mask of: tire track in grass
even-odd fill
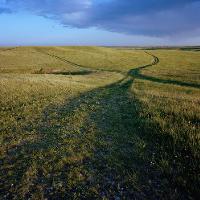
[[[115,70],[99,69],[95,69],[78,64],[70,61],[64,58],[41,50],[42,49],[37,49],[39,52],[57,59],[70,65],[77,68],[83,70],[79,72],[56,72],[51,74],[60,75],[58,74],[65,75],[71,75],[69,76],[76,75],[86,75],[97,72],[98,71],[109,72],[113,72],[122,74],[125,78],[128,76],[136,77],[140,79],[147,80],[159,83],[176,85],[179,86],[187,87],[191,87],[195,88],[200,89],[200,84],[193,83],[189,83],[175,80],[167,80],[141,74],[141,70],[158,64],[160,62],[158,57],[146,51],[143,51],[148,55],[150,55],[153,59],[153,61],[149,64],[133,69],[129,70],[129,71],[127,74],[119,70]],[[13,50],[20,47],[12,47],[14,48],[10,48],[2,50],[3,51],[8,51]]]
[[[16,187],[15,194],[7,193],[11,196],[18,196],[18,188],[23,188],[23,182],[27,179],[31,184],[27,185],[27,191],[22,192],[24,196],[30,196],[33,191],[40,187],[46,198],[58,199],[64,197],[69,199],[76,193],[85,196],[90,195],[87,191],[91,191],[91,195],[98,195],[97,198],[119,199],[125,197],[130,200],[133,197],[137,199],[144,199],[148,197],[148,193],[151,192],[152,199],[157,195],[154,191],[155,187],[159,192],[160,186],[154,171],[149,164],[149,160],[143,160],[137,151],[140,151],[140,145],[144,143],[143,138],[139,135],[143,131],[148,131],[143,127],[141,128],[138,123],[139,119],[137,108],[137,100],[130,98],[129,91],[135,77],[134,70],[140,73],[140,70],[157,64],[159,60],[154,57],[152,63],[129,71],[125,77],[119,81],[113,83],[82,94],[66,102],[59,107],[48,108],[44,111],[44,115],[49,117],[44,117],[43,122],[37,129],[45,137],[40,141],[23,144],[20,148],[13,152],[14,158],[18,161],[17,168],[12,168],[19,177],[18,171],[24,166],[22,173],[19,178],[18,186],[11,186]],[[70,153],[68,146],[73,146],[75,156],[80,155],[80,150],[75,150],[81,148],[83,157],[82,161],[68,162],[67,167],[63,166],[55,171],[50,171],[47,177],[42,174],[44,169],[41,164],[45,158],[40,156],[46,153],[45,155],[51,155],[54,159],[49,165],[55,166]],[[80,170],[80,174],[85,177],[85,181],[80,181],[74,182],[75,186],[69,189],[62,187],[61,189],[52,186],[52,177],[55,177],[59,183],[68,183],[71,179],[68,173],[73,172],[73,168]],[[28,173],[34,160],[35,169],[40,172],[32,183]],[[67,126],[61,123],[64,119],[70,119],[74,116],[78,116],[76,120],[72,120]],[[131,175],[141,178],[142,183],[136,181],[132,183]],[[83,113],[82,125],[78,126],[79,113]],[[152,174],[153,184],[149,186],[149,179]],[[92,192],[92,187],[97,190],[98,194]],[[69,137],[70,138],[74,137],[73,141],[64,139]],[[28,153],[28,159],[24,162],[23,157],[27,157]],[[53,115],[54,111],[57,113],[58,118]],[[84,146],[80,147],[82,143],[86,143]],[[91,131],[94,127],[95,134]],[[52,151],[52,149],[58,149],[58,151]],[[23,173],[28,175],[24,178]],[[146,172],[145,168],[149,169]],[[7,187],[3,186],[9,191]]]
[[[52,177],[56,177],[60,182],[70,182],[69,174],[73,168],[79,169],[79,166],[85,170],[81,174],[88,173],[91,177],[94,172],[96,179],[92,180],[88,177],[86,182],[76,182],[76,187],[71,189],[73,192],[65,189],[63,196],[70,199],[74,192],[85,193],[87,195],[86,191],[90,188],[91,181],[95,188],[100,183],[99,193],[100,197],[106,196],[112,198],[114,190],[127,184],[121,180],[122,175],[115,166],[108,164],[107,155],[110,159],[109,150],[106,149],[111,141],[113,147],[110,151],[112,156],[116,159],[118,155],[113,155],[113,148],[120,157],[126,149],[132,152],[130,144],[128,148],[125,144],[130,133],[130,130],[133,126],[131,118],[133,112],[129,110],[128,117],[115,126],[113,124],[117,123],[120,118],[118,116],[122,117],[126,114],[128,106],[130,106],[128,96],[128,91],[133,81],[133,77],[127,76],[126,78],[106,86],[95,89],[77,96],[59,107],[47,108],[44,112],[44,116],[43,123],[38,127],[38,131],[44,137],[40,140],[26,143],[11,151],[12,160],[17,163],[11,168],[16,176],[18,181],[15,180],[15,184],[10,188],[9,184],[2,184],[4,188],[3,194],[8,191],[7,195],[10,197],[21,195],[24,197],[31,195],[35,188],[40,187],[44,193],[45,197],[55,199],[61,199],[59,191],[51,185]],[[67,147],[73,145],[73,152],[74,156],[81,154],[76,149],[82,149],[83,161],[69,162],[66,168],[61,168],[55,172],[49,172],[48,178],[43,175],[43,169],[40,163],[46,159],[41,156],[51,154],[51,166],[57,166],[58,162],[71,152]],[[40,171],[40,177],[37,173],[33,185],[32,178],[28,173],[33,163],[35,167],[35,171]],[[127,196],[135,190],[131,190],[125,189],[121,195]],[[61,123],[64,119],[70,122],[67,126]],[[109,131],[113,128],[114,130],[119,127],[115,135]],[[96,136],[95,133],[100,131],[103,135]],[[119,145],[120,136],[125,139]],[[65,137],[74,138],[73,140],[64,140]],[[57,152],[51,153],[53,149],[61,149]],[[51,112],[56,112],[58,117],[54,117]],[[2,182],[6,181],[6,174],[4,174]],[[95,157],[84,156],[93,153]],[[127,131],[124,123],[130,126]],[[121,163],[125,164],[124,160],[119,158]],[[62,178],[56,174],[62,172]],[[109,166],[108,170],[105,170],[107,163]],[[15,187],[14,193],[9,191]],[[110,133],[106,139],[105,133]],[[23,183],[29,180],[25,187]],[[125,156],[129,161],[130,155]],[[80,147],[82,143],[86,144],[82,147]],[[93,127],[94,124],[94,135],[92,131]],[[120,131],[125,132],[122,136]],[[48,185],[44,187],[41,183]],[[115,177],[119,175],[121,179]],[[125,113],[121,112],[123,108]],[[79,121],[82,115],[81,123]],[[28,154],[28,160],[25,159]],[[114,175],[108,175],[112,172]],[[127,173],[130,168],[126,169]],[[105,117],[103,121],[100,120]],[[110,119],[112,123],[109,123]],[[114,181],[116,183],[110,183]],[[104,144],[99,144],[99,142]]]
[[[51,54],[43,50],[37,48],[36,50],[41,53],[49,56],[61,61],[70,65],[79,69],[86,70],[91,70],[91,69],[86,67],[70,61],[66,59],[61,57],[54,54]]]
[[[157,57],[154,55],[150,53],[145,51],[146,54],[151,56],[153,59],[151,63],[143,66],[141,66],[137,68],[129,70],[128,75],[134,77],[134,78],[137,77],[137,78],[141,76],[141,70],[144,69],[151,67],[158,64],[160,62],[158,57]]]
[[[42,161],[46,159],[42,157],[39,163],[38,158],[41,154],[36,154],[36,152],[43,152],[55,157],[49,165],[55,166],[70,152],[67,146],[73,145],[74,148],[79,150],[78,152],[74,151],[75,156],[79,155],[81,144],[86,143],[81,149],[83,159],[72,162],[68,161],[67,166],[63,166],[55,171],[50,172],[49,176],[39,175],[34,183],[33,192],[37,186],[41,187],[44,192],[45,197],[52,199],[70,198],[75,194],[87,197],[95,197],[101,199],[125,199],[163,199],[163,192],[170,196],[170,192],[174,192],[171,184],[162,181],[163,179],[150,163],[150,158],[141,157],[142,150],[148,142],[150,143],[153,141],[146,141],[144,134],[148,135],[148,131],[156,128],[155,124],[147,124],[138,114],[138,100],[130,97],[129,90],[132,85],[135,78],[146,79],[141,74],[141,70],[158,64],[160,59],[148,52],[145,52],[153,57],[152,63],[130,70],[123,79],[103,87],[98,88],[82,94],[66,102],[60,107],[51,108],[56,112],[58,117],[52,117],[48,108],[44,112],[49,119],[44,118],[43,124],[38,128],[45,136],[43,140],[23,145],[19,151],[19,154],[25,155],[24,151],[29,153],[27,164],[32,166],[32,159],[36,162],[35,164],[42,172]],[[66,183],[71,180],[69,173],[78,168],[79,175],[85,179],[77,181],[74,186],[67,189],[61,185],[61,189],[51,185],[52,179],[55,175],[59,183]],[[83,124],[78,128],[76,120],[72,120],[67,127],[61,124],[62,118],[73,119],[72,116],[77,115],[77,120],[80,112],[88,114],[83,116]],[[20,156],[15,159],[19,161],[19,170],[23,161]],[[71,144],[69,139],[64,140],[62,138],[75,137]],[[72,124],[77,129],[77,130],[70,129]],[[43,180],[47,185],[45,188],[42,184]],[[94,130],[92,124],[95,128],[95,135],[90,129]],[[27,192],[25,195],[32,195],[30,190],[30,194]],[[51,150],[58,149],[58,152]],[[49,124],[54,121],[54,125]],[[52,190],[47,190],[47,186]],[[84,157],[84,150],[86,155]],[[33,155],[35,153],[35,160]]]
[[[98,71],[111,72],[119,73],[127,77],[128,76],[132,76],[136,74],[139,74],[139,71],[145,68],[150,67],[154,65],[157,65],[159,62],[159,58],[154,55],[150,53],[145,51],[145,53],[153,57],[153,61],[149,64],[142,66],[139,67],[134,69],[129,70],[129,72],[127,73],[123,73],[123,72],[119,70],[115,70],[99,69],[100,68],[93,70],[95,69],[91,68],[75,63],[68,60],[62,57],[52,54],[49,53],[38,49],[36,50],[42,53],[55,58],[73,66],[83,70],[92,70],[94,72]]]
[[[73,62],[69,60],[67,60],[67,59],[54,54],[51,54],[47,52],[40,49],[37,49],[38,52],[39,50],[39,52],[52,57],[57,59],[70,65],[74,67],[77,67],[78,69],[87,70],[93,72],[98,72],[96,71],[102,72],[100,71],[105,72],[112,72],[119,73],[123,75],[127,75],[126,74],[119,70],[114,70],[102,69],[100,68],[94,69],[90,67],[81,65]]]
[[[152,62],[146,65],[138,67],[139,68],[132,69],[130,70],[126,73],[123,72],[118,70],[97,69],[95,71],[93,68],[89,68],[85,66],[72,62],[62,57],[52,54],[49,53],[40,49],[38,49],[36,50],[44,54],[57,59],[68,64],[77,68],[83,70],[84,73],[81,74],[81,71],[80,74],[71,72],[67,73],[61,73],[59,74],[66,75],[70,75],[71,79],[72,77],[72,75],[86,75],[92,73],[94,73],[98,71],[109,72],[118,73],[124,76],[121,80],[114,83],[112,83],[116,85],[117,83],[121,85],[122,87],[123,83],[126,83],[126,81],[131,79],[133,82],[133,78],[139,77],[141,76],[140,72],[141,70],[158,64],[159,62],[159,58],[152,54],[146,51],[143,51],[148,55],[149,55],[153,58]]]
[[[93,187],[98,188],[99,198],[107,197],[108,198],[114,198],[114,194],[122,190],[117,196],[123,197],[124,196],[128,198],[132,196],[145,198],[146,194],[146,188],[138,189],[138,188],[142,187],[138,182],[138,185],[133,187],[129,179],[123,180],[122,170],[125,176],[131,173],[131,169],[133,168],[147,181],[149,174],[142,176],[144,165],[149,167],[146,159],[143,164],[143,160],[141,168],[133,159],[139,157],[136,152],[133,151],[132,146],[129,142],[131,140],[138,141],[142,140],[136,135],[139,134],[139,127],[133,128],[137,124],[133,119],[132,121],[134,115],[137,119],[137,113],[134,105],[135,101],[130,99],[129,94],[129,89],[133,82],[134,76],[127,73],[125,77],[119,81],[113,83],[103,87],[98,88],[80,95],[63,104],[60,108],[56,109],[60,118],[53,118],[49,120],[58,120],[55,124],[59,124],[63,117],[69,116],[69,120],[73,116],[81,116],[80,113],[87,113],[83,119],[83,125],[74,133],[68,133],[71,135],[75,135],[80,132],[79,137],[75,137],[73,142],[75,147],[79,146],[80,149],[80,143],[86,143],[87,148],[83,147],[82,152],[86,154],[94,150],[94,156],[83,158],[84,162],[69,163],[70,169],[80,165],[84,170],[81,174],[89,174],[88,180],[85,182],[77,182],[76,187],[71,189],[87,196],[86,192],[93,184]],[[64,127],[60,126],[51,126],[44,131],[46,137],[42,140],[34,144],[29,144],[24,147],[29,150],[31,146],[37,146],[39,150],[37,151],[48,151],[52,148],[60,149],[67,145],[64,143],[62,138],[66,134],[65,130],[62,137],[61,131]],[[60,198],[55,188],[51,187],[52,189],[51,194],[43,189],[47,196],[52,194],[51,198]],[[72,120],[70,124],[65,128],[68,130],[70,126],[78,128],[77,121]],[[71,172],[66,170],[62,177],[66,177],[65,182],[69,182],[68,173]],[[54,157],[60,157],[62,160],[62,154],[66,154],[66,150],[62,150]],[[67,198],[72,197],[70,191],[66,191],[63,195]],[[155,58],[148,66],[153,66],[156,62]],[[93,129],[92,125],[94,125],[96,135],[89,131]],[[111,163],[110,164],[110,159],[117,159]],[[49,116],[48,112],[48,108],[45,115]],[[45,118],[44,120],[44,125],[47,123]],[[39,129],[39,130],[43,129],[43,124]],[[135,129],[135,135],[131,133]],[[137,148],[137,144],[134,142],[135,148]],[[44,180],[48,183],[48,179],[44,178]],[[138,68],[141,69],[145,67],[143,66]],[[122,166],[126,165],[126,169]],[[94,175],[94,178],[89,177]]]
[[[141,73],[141,70],[145,69],[158,64],[160,62],[158,57],[146,51],[145,52],[145,53],[153,57],[153,60],[151,64],[148,64],[144,66],[139,67],[135,69],[130,70],[128,73],[129,75],[139,79],[150,81],[158,83],[167,84],[169,84],[177,86],[190,87],[198,89],[200,89],[200,84],[196,83],[192,83],[184,82],[176,80],[173,80],[163,79],[151,76],[146,75]]]

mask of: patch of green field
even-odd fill
[[[15,48],[4,48],[0,49],[0,73],[36,73],[40,74],[45,73],[58,73],[65,72],[63,73],[90,70],[103,70],[112,71],[125,72],[137,66],[149,63],[151,59],[151,57],[142,51],[134,51],[119,50],[101,47],[19,47]]]
[[[143,109],[139,114],[144,118],[154,122],[156,128],[146,134],[147,141],[153,141],[154,149],[150,154],[153,163],[162,171],[162,175],[166,178],[167,177],[172,187],[177,187],[183,191],[187,191],[195,200],[195,195],[198,196],[198,189],[200,181],[198,174],[199,174],[199,163],[200,141],[200,106],[199,108],[200,100],[200,93],[199,89],[189,87],[185,87],[177,85],[166,84],[138,79],[135,82],[135,87],[131,89],[134,92],[135,96],[140,102]]]
[[[147,64],[151,61],[151,57],[143,52],[145,51],[141,51],[131,50],[133,51],[125,50],[119,50],[110,48],[100,47],[54,47],[40,48],[36,47],[38,51],[42,51],[50,54],[51,55],[55,55],[65,59],[67,61],[71,61],[69,62],[75,63],[85,68],[88,68],[106,70],[115,71],[126,72],[133,68],[137,67],[141,65]]]
[[[64,70],[73,71],[74,67],[68,64],[63,62],[44,54],[42,54],[39,52],[35,51],[35,49],[31,47],[20,47],[16,48],[8,48],[8,50],[4,49],[5,50],[0,50],[0,73],[36,73],[41,72],[42,74],[44,69],[46,72],[54,70]]]
[[[175,82],[175,85],[179,83],[181,83],[179,85],[186,83],[193,84],[194,87],[195,83],[199,88],[200,86],[200,74],[199,70],[200,56],[199,52],[174,50],[155,50],[151,52],[158,57],[160,62],[159,63],[159,64],[153,67],[144,69],[142,73],[142,74],[147,76],[147,78],[150,77],[161,79],[163,79],[170,82],[170,81]]]
[[[0,199],[7,199],[197,199],[199,191],[200,129],[200,81],[198,77],[200,72],[199,61],[199,52],[171,50],[160,50],[148,51],[129,49],[119,49],[100,47],[21,47],[7,51],[0,50],[0,140]]]

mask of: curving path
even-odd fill
[[[159,63],[159,58],[146,51],[147,54],[151,55],[153,59],[151,63],[131,70],[125,74],[123,79],[114,83],[81,94],[65,102],[61,105],[53,105],[44,109],[44,116],[36,129],[43,136],[42,140],[30,142],[21,146],[10,153],[16,161],[16,167],[12,166],[15,174],[19,175],[20,170],[22,176],[30,171],[33,162],[39,169],[41,164],[41,152],[51,152],[56,159],[52,160],[52,166],[59,165],[62,158],[70,155],[68,146],[73,147],[73,155],[77,156],[81,152],[85,152],[82,158],[71,161],[57,170],[61,174],[56,176],[56,180],[63,182],[68,182],[72,179],[69,175],[72,169],[80,168],[81,175],[91,175],[86,179],[73,182],[74,188],[70,190],[67,188],[61,188],[65,190],[63,191],[58,188],[60,192],[52,190],[52,177],[55,177],[55,170],[50,171],[47,176],[40,174],[33,180],[32,185],[44,189],[43,193],[51,199],[69,199],[74,193],[75,189],[79,188],[79,193],[86,197],[91,198],[87,192],[94,191],[99,194],[99,199],[150,199],[163,199],[163,187],[167,195],[173,191],[173,186],[170,181],[166,181],[165,177],[161,176],[159,171],[152,165],[152,157],[161,153],[154,148],[156,142],[148,139],[149,133],[154,133],[157,128],[157,124],[151,123],[140,116],[138,109],[141,103],[135,98],[130,97],[129,90],[135,78],[143,78],[141,70],[155,65]],[[12,195],[13,188],[4,185],[4,191],[9,191],[7,195]],[[54,55],[55,58],[79,67],[81,66]],[[3,182],[7,180],[6,173],[2,172]],[[29,156],[25,164],[22,156],[27,156],[27,152]],[[51,149],[59,149],[59,152],[55,151],[51,151]],[[5,162],[10,162],[10,160],[5,160]],[[33,186],[28,185],[28,189]],[[18,183],[22,180],[19,178]],[[43,188],[44,183],[47,185]]]
[[[38,52],[39,50],[39,52],[54,58],[56,58],[56,59],[68,64],[74,67],[78,67],[77,68],[85,71],[86,70],[93,72],[101,71],[110,72],[114,72],[124,74],[121,71],[117,70],[109,70],[103,69],[97,68],[99,69],[93,69],[93,68],[81,65],[68,60],[65,58],[58,56],[54,54],[51,54],[47,52],[40,49],[37,49]]]
[[[159,63],[159,58],[152,54],[146,51],[144,52],[147,54],[151,56],[152,56],[153,60],[151,63],[143,66],[141,66],[137,68],[129,70],[129,72],[127,73],[121,72],[123,71],[115,70],[99,69],[95,69],[78,64],[70,61],[62,57],[52,54],[51,54],[40,49],[37,49],[39,52],[49,56],[57,59],[61,61],[71,65],[71,66],[76,67],[79,69],[83,70],[85,73],[82,74],[82,75],[86,75],[94,72],[101,71],[108,72],[112,72],[119,73],[125,76],[125,78],[129,77],[138,77],[140,74],[140,70],[144,69],[145,68],[150,67]],[[72,72],[63,74],[64,75],[81,75],[81,74],[77,73],[74,73],[74,74]]]
[[[128,73],[128,75],[133,77],[137,77],[140,76],[141,73],[140,72],[141,70],[152,66],[156,65],[160,62],[158,57],[157,57],[154,55],[150,53],[145,51],[145,53],[151,56],[152,56],[153,59],[151,63],[143,66],[137,67],[139,68],[131,69]]]
[[[80,71],[81,69],[83,73],[76,72],[56,73],[54,74],[72,75],[86,75],[94,72],[101,71],[108,72],[112,72],[119,73],[125,76],[126,79],[128,76],[132,77],[136,77],[143,76],[140,74],[140,70],[144,69],[148,67],[150,67],[159,63],[159,58],[152,54],[146,51],[144,52],[147,54],[151,56],[152,56],[153,60],[151,63],[143,66],[141,66],[137,68],[129,70],[129,72],[127,73],[125,73],[119,70],[115,70],[101,69],[100,68],[96,69],[78,64],[64,58],[53,54],[51,54],[45,51],[40,49],[36,49],[37,51],[41,53],[49,56],[61,61],[79,69]],[[3,49],[0,51],[8,51],[13,50],[19,48],[17,47],[13,47],[11,48]]]

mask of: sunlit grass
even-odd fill
[[[111,48],[99,47],[60,47],[42,48],[42,49],[37,47],[37,50],[42,50],[43,52],[47,52],[52,55],[56,55],[67,60],[75,63],[87,68],[109,70],[113,70],[125,72],[133,68],[137,67],[141,65],[147,64],[151,61],[151,57],[143,52],[145,51],[141,51],[131,50],[133,51],[125,50],[120,50]]]
[[[200,83],[200,74],[199,70],[200,56],[199,52],[192,51],[164,50],[155,50],[151,52],[158,57],[160,61],[160,63],[154,67],[143,70],[143,74],[168,80],[172,80],[193,83]]]
[[[198,196],[200,141],[200,104],[199,53],[174,50],[160,50],[148,51],[159,58],[159,63],[153,66],[149,65],[145,68],[140,68],[151,63],[153,58],[142,50],[132,50],[97,47],[21,47],[7,51],[0,49],[0,148],[0,199],[7,199],[165,199],[194,199]]]
[[[199,168],[200,136],[200,117],[199,113],[200,95],[199,89],[193,88],[160,83],[153,83],[149,81],[141,80],[136,80],[134,88],[132,89],[137,99],[141,102],[141,106],[145,109],[139,114],[146,119],[155,123],[158,129],[148,133],[147,137],[154,141],[154,151],[150,153],[154,163],[163,173],[167,177],[171,177],[170,182],[174,187],[179,187],[189,191],[191,196],[198,194],[198,186],[195,185],[200,182],[198,175]]]

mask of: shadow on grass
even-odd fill
[[[142,103],[131,94],[130,89],[134,81],[132,77],[129,76],[117,82],[101,88],[95,89],[68,100],[64,104],[46,108],[43,113],[42,121],[38,125],[37,130],[41,139],[24,144],[8,151],[8,155],[2,160],[2,166],[6,166],[1,171],[0,192],[2,197],[6,196],[7,199],[19,198],[24,199],[32,198],[35,195],[40,195],[39,198],[58,199],[152,199],[185,199],[189,196],[197,194],[198,190],[195,186],[196,182],[195,175],[196,164],[189,150],[179,148],[183,146],[175,146],[173,139],[169,134],[163,134],[158,125],[151,118],[148,114],[142,115],[144,109]],[[167,160],[171,168],[171,172],[165,172],[157,166],[163,160]],[[130,75],[135,77],[140,74],[140,70],[154,64],[150,64],[129,72]],[[190,159],[183,160],[178,160],[187,155]],[[186,168],[178,168],[183,165]]]
[[[146,51],[145,52],[145,53],[153,57],[153,62],[150,64],[145,65],[129,71],[128,74],[134,78],[136,78],[136,77],[140,79],[147,80],[159,83],[168,84],[172,84],[174,85],[187,87],[200,88],[200,84],[183,82],[175,80],[167,80],[154,77],[148,76],[141,74],[141,70],[158,64],[159,62],[159,58],[150,53]],[[71,65],[85,69],[88,68],[90,68],[70,61],[64,58],[42,51],[39,52],[41,52],[52,57],[56,57],[55,58],[67,63],[71,64]],[[117,70],[109,70],[101,69],[97,69],[95,70],[102,71],[113,72],[122,73],[121,71]],[[182,50],[192,50],[199,51],[199,50],[198,46],[197,48],[182,48]],[[155,50],[158,48],[151,48],[149,49],[143,49],[146,50]],[[67,72],[62,75],[70,75],[70,74],[71,73]],[[74,75],[80,75],[75,73],[76,74],[71,74]],[[83,75],[85,75],[84,73]]]
[[[33,73],[36,74],[45,74],[60,75],[74,76],[77,75],[89,75],[96,72],[97,71],[92,70],[94,71],[83,70],[77,71],[73,71],[57,70],[46,70],[42,68],[41,69]]]
[[[63,71],[60,71],[56,72],[52,72],[48,74],[62,75],[89,75],[95,72],[93,71],[75,71],[71,72]]]
[[[151,81],[159,83],[168,84],[170,84],[178,86],[190,87],[200,89],[200,84],[194,83],[190,83],[174,80],[162,79],[155,77],[148,76],[143,74],[141,74],[141,70],[158,64],[160,59],[155,56],[147,52],[146,53],[150,55],[154,58],[154,59],[152,63],[153,64],[147,64],[149,65],[142,66],[138,68],[130,70],[128,73],[128,74],[134,78],[135,78]]]
[[[141,74],[140,70],[136,69],[137,70],[131,70],[129,73],[131,76],[141,79],[155,82],[160,83],[166,84],[170,84],[178,86],[190,87],[200,89],[200,84],[194,83],[190,83],[174,80],[167,80],[149,76]]]
[[[159,126],[149,118],[141,116],[143,108],[139,101],[129,92],[133,82],[133,78],[127,77],[122,80],[107,86],[92,90],[65,102],[63,105],[49,107],[44,111],[42,121],[38,126],[37,130],[40,135],[41,139],[24,144],[9,151],[7,156],[2,162],[7,168],[1,171],[1,195],[7,195],[7,199],[18,198],[28,199],[35,195],[40,195],[40,199],[44,197],[50,199],[101,199],[105,198],[110,199],[117,199],[121,198],[128,199],[162,199],[167,197],[185,199],[185,193],[180,191],[174,180],[174,176],[167,176],[156,166],[156,162],[162,160],[163,156],[174,151],[173,146],[173,139],[167,135],[160,134]]]
[[[188,47],[184,48],[180,48],[180,50],[185,51],[198,51],[196,52],[200,51],[200,47]]]

